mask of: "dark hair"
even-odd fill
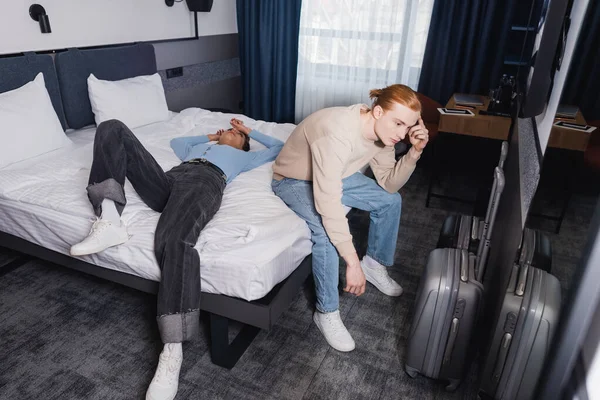
[[[244,143],[242,147],[242,150],[248,152],[250,149],[250,139],[249,135],[243,135],[245,136],[244,141]]]

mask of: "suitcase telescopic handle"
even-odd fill
[[[493,202],[491,206],[490,216],[488,220],[488,227],[485,239],[491,239],[491,235],[496,218],[498,210],[499,202],[505,186],[505,176],[503,170],[497,167],[496,166],[494,179],[496,182],[496,190],[493,196]]]
[[[496,173],[494,173],[494,178],[491,192],[490,197],[488,201],[488,206],[486,212],[486,214],[484,220],[484,227],[482,235],[482,239],[484,239],[487,233],[489,227],[492,211],[494,204],[495,199],[495,195],[497,191],[497,184]]]
[[[486,266],[490,248],[490,240],[485,240],[484,246],[483,250],[481,254],[477,259],[476,257],[476,271],[477,275],[476,277],[477,281],[482,282],[485,271]]]
[[[491,192],[485,219],[484,222],[484,226],[482,238],[483,240],[490,238],[493,227],[497,213],[498,207],[499,202],[505,186],[505,178],[503,170],[497,167],[496,167],[494,171],[494,179]]]
[[[503,169],[503,166],[505,161],[507,157],[508,151],[508,143],[507,141],[503,141],[501,147],[501,152],[499,161],[498,166],[499,168]]]
[[[494,178],[493,191],[491,195],[487,213],[482,235],[477,252],[477,272],[478,280],[481,282],[484,276],[485,266],[487,262],[487,257],[491,243],[491,237],[497,214],[499,202],[505,186],[505,177],[502,169],[496,167],[494,173]]]

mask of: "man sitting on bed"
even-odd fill
[[[170,142],[175,154],[184,162],[165,173],[153,157],[143,146],[132,132],[121,121],[113,120],[100,123],[95,136],[92,164],[87,192],[97,218],[87,238],[71,247],[71,255],[78,256],[92,254],[126,242],[129,237],[120,216],[126,204],[124,188],[125,178],[129,180],[142,200],[152,209],[161,213],[154,237],[154,251],[162,275],[159,287],[157,311],[158,328],[164,345],[155,375],[145,397],[150,400],[173,399],[177,393],[179,373],[182,361],[182,342],[199,337],[199,317],[201,282],[199,254],[194,247],[202,230],[219,209],[226,184],[238,175],[275,159],[283,145],[281,141],[246,127],[240,120],[231,119],[232,128],[208,135],[176,138]],[[269,149],[249,152],[249,138],[257,140]]]
[[[372,107],[362,104],[345,107],[332,107],[315,112],[300,123],[292,133],[274,164],[273,190],[287,205],[306,221],[313,235],[312,268],[317,298],[316,311],[312,318],[329,344],[338,351],[352,351],[355,347],[355,342],[341,320],[339,309],[339,254],[346,262],[346,291],[358,296],[365,292],[366,279],[386,295],[399,297],[403,288],[388,275],[387,267],[393,265],[401,211],[401,198],[398,191],[409,179],[428,140],[428,132],[420,117],[421,105],[414,91],[406,86],[397,84],[385,88],[371,91]],[[371,212],[367,254],[360,262],[353,244],[343,205]],[[408,153],[396,162],[394,145],[409,135],[412,146]],[[363,175],[358,171],[369,163],[377,181]]]

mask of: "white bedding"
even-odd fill
[[[201,261],[202,291],[227,295],[250,300],[261,298],[290,274],[311,251],[310,232],[305,223],[290,210],[271,190],[272,162],[240,175],[227,186],[221,209],[203,231],[196,245]],[[53,152],[0,169],[0,230],[18,236],[52,250],[67,254],[71,245],[85,237],[90,229],[93,212],[85,191],[92,158],[94,127],[73,132],[69,136],[73,144]],[[82,259],[100,266],[159,281],[160,272],[153,253],[153,237],[159,214],[146,207],[128,181],[125,185],[127,204],[122,217],[132,238],[125,244]],[[163,169],[167,170],[180,163],[168,144],[172,138],[185,135],[193,127],[202,126],[208,134],[228,125],[231,114],[212,113],[201,109],[187,109],[163,122],[134,129],[134,133],[156,159]],[[294,128],[293,124],[278,124],[252,120],[242,115],[235,115],[251,127],[285,141]],[[251,150],[263,148],[258,142],[251,141]]]

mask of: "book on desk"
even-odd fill
[[[558,118],[571,119],[575,119],[579,110],[580,109],[576,106],[570,105],[560,105],[557,107],[556,116]]]
[[[482,96],[470,94],[459,94],[457,93],[453,95],[454,101],[456,105],[477,106],[485,105],[484,104],[484,102],[481,97]]]

